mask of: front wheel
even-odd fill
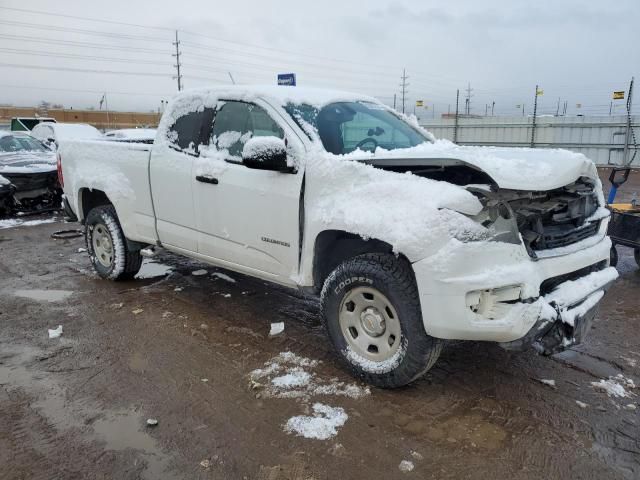
[[[111,205],[104,205],[92,209],[87,216],[85,224],[85,239],[87,248],[93,267],[101,278],[115,280],[124,280],[131,279],[139,272],[142,262],[142,257],[139,252],[129,250],[125,236],[119,223],[115,208]]]
[[[443,342],[428,335],[425,331],[415,279],[409,262],[391,254],[372,253],[358,256],[339,265],[325,281],[322,292],[323,317],[327,332],[339,356],[355,376],[375,386],[386,388],[394,388],[404,386],[420,377],[433,366],[440,354]]]

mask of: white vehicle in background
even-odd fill
[[[148,128],[136,128],[132,129],[124,129],[108,131],[104,135],[105,138],[109,140],[138,143],[152,144],[155,138],[157,130]]]
[[[141,266],[140,249],[152,244],[215,265],[294,288],[321,294],[325,327],[338,355],[357,377],[380,387],[398,387],[417,379],[434,364],[446,339],[493,341],[513,350],[532,346],[545,353],[556,352],[582,340],[597,312],[597,305],[617,273],[608,263],[611,243],[606,234],[609,215],[594,164],[583,155],[561,150],[465,147],[436,139],[417,125],[371,98],[354,94],[286,87],[256,87],[236,86],[179,93],[163,116],[153,145],[107,142],[62,142],[59,151],[60,179],[72,210],[85,226],[87,248],[94,268],[103,279],[132,279]]]
[[[65,123],[43,122],[34,126],[30,134],[54,150],[58,148],[61,140],[94,140],[102,138],[102,133],[97,129],[91,125],[78,123]]]

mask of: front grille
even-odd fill
[[[594,214],[598,207],[598,199],[595,193],[593,181],[583,178],[565,187],[547,192],[532,192],[509,203],[516,216],[518,228],[532,257],[538,251],[568,246],[597,234],[600,224],[599,220],[587,222],[588,218]]]
[[[540,286],[540,296],[543,296],[551,292],[561,284],[571,280],[576,280],[585,276],[591,273],[599,271],[607,267],[607,261],[605,260],[569,273],[549,278],[542,282]]]
[[[586,226],[582,228],[572,229],[568,229],[561,227],[552,226],[546,228],[544,234],[538,243],[548,249],[561,247],[573,244],[592,236],[598,233],[600,221],[590,223]]]

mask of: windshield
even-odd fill
[[[44,152],[49,150],[40,142],[32,137],[24,136],[19,136],[7,135],[0,138],[0,152],[6,153],[7,152],[32,151]]]
[[[288,104],[284,107],[291,117],[306,131],[305,124],[310,125],[317,132],[324,147],[328,152],[338,155],[350,153],[357,149],[374,152],[377,147],[390,150],[413,147],[431,140],[384,106],[370,102],[339,102],[330,104],[319,110],[309,104]]]

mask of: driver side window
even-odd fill
[[[225,101],[216,113],[211,136],[211,144],[221,151],[227,150],[232,160],[240,160],[244,144],[251,138],[257,136],[273,136],[284,139],[284,131],[269,115],[264,109],[257,105],[238,101]]]

